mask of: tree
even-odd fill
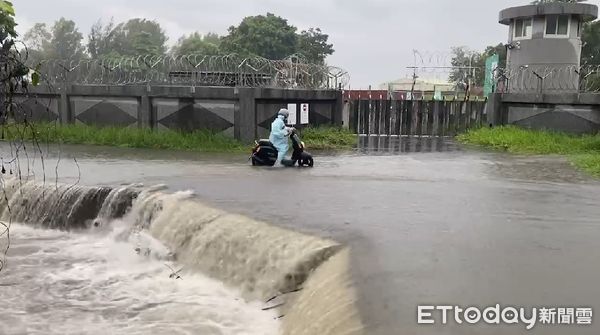
[[[44,59],[76,59],[85,57],[85,49],[82,44],[83,37],[76,27],[73,21],[62,18],[56,21],[49,32],[47,25],[43,23],[36,23],[24,36],[24,41],[29,48],[30,59],[36,63]]]
[[[139,18],[135,18],[115,26],[112,20],[104,26],[100,20],[93,25],[89,34],[87,48],[92,58],[97,59],[116,58],[126,56],[154,55],[161,56],[165,54],[167,49],[166,44],[167,38],[160,24],[154,21]]]
[[[481,87],[484,85],[485,77],[485,71],[486,61],[488,57],[498,54],[499,58],[499,68],[506,68],[507,52],[506,48],[502,43],[495,46],[489,46],[482,52],[469,51],[466,47],[456,47],[452,48],[452,54],[451,65],[454,67],[451,72],[449,78],[450,82],[465,82],[471,79],[471,83],[476,86]]]
[[[600,64],[600,21],[585,23],[582,33],[582,42],[583,46],[582,49],[581,64],[584,68],[583,71],[585,80],[583,83],[588,91],[600,91],[600,75],[597,71]]]
[[[197,32],[196,32],[188,36],[184,36],[179,39],[176,45],[172,48],[171,53],[176,56],[196,54],[203,55],[216,55],[220,54],[219,44],[220,46],[220,38],[217,34],[211,33],[203,36]]]
[[[102,24],[101,20],[97,21],[91,28],[90,32],[88,35],[88,40],[87,49],[92,59],[98,59],[104,57],[117,56],[118,54],[113,48],[115,44],[115,26],[112,20],[106,25]]]
[[[78,30],[74,21],[63,18],[56,21],[51,30],[52,37],[47,48],[47,55],[49,58],[62,59],[74,59],[83,58],[85,55],[85,49],[82,44],[83,36]]]
[[[334,53],[333,45],[327,43],[328,39],[328,35],[322,33],[320,28],[311,28],[307,31],[302,31],[298,38],[298,42],[297,53],[302,54],[309,63],[323,64],[326,57]]]
[[[41,51],[47,48],[48,44],[52,37],[52,34],[48,30],[48,26],[44,23],[37,23],[26,32],[23,39],[26,44],[30,50],[36,50]]]
[[[593,21],[595,22],[586,23],[583,28],[582,35],[582,54],[581,65],[600,65],[600,21]]]
[[[504,44],[500,43],[498,45],[494,46],[490,46],[486,47],[486,48],[482,55],[482,59],[483,63],[481,64],[484,68],[485,66],[485,62],[487,58],[492,56],[496,53],[499,57],[499,63],[498,67],[501,68],[506,68],[507,58],[507,48]]]
[[[223,38],[221,45],[223,50],[227,52],[240,54],[244,56],[255,55],[270,59],[282,59],[297,52],[298,37],[296,33],[296,28],[288,24],[285,19],[268,12],[266,16],[260,15],[247,17],[243,19],[239,26],[229,28],[229,34]]]
[[[17,24],[14,19],[15,12],[12,3],[8,1],[0,0],[0,37],[2,37],[2,41],[9,37],[16,38],[17,34],[15,28]]]
[[[464,47],[452,47],[452,55],[451,64],[453,68],[450,74],[449,78],[451,82],[467,82],[469,78],[477,85],[480,74],[475,69],[480,62],[481,54],[477,52],[471,51]]]
[[[117,53],[124,56],[154,55],[161,56],[165,54],[167,49],[166,44],[167,38],[163,29],[158,22],[144,19],[136,18],[120,24],[113,30],[114,40],[110,41],[108,50],[112,50]]]
[[[33,27],[28,30],[24,36],[23,41],[27,45],[29,56],[29,61],[32,63],[38,63],[42,60],[48,58],[49,46],[50,41],[52,38],[52,34],[48,30],[48,26],[44,23],[36,23]]]

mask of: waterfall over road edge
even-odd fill
[[[4,221],[18,222],[45,228],[67,230],[96,229],[110,229],[111,225],[129,225],[129,234],[146,233],[164,244],[186,270],[196,270],[239,289],[246,299],[264,299],[279,295],[287,300],[282,309],[284,334],[310,334],[317,330],[321,334],[359,334],[362,330],[358,313],[354,305],[356,299],[348,272],[348,250],[333,241],[288,230],[208,206],[200,202],[187,192],[167,193],[158,188],[146,188],[139,185],[115,187],[99,187],[59,184],[44,184],[12,178],[3,180],[4,195],[0,198],[0,218]],[[297,293],[285,294],[300,289]]]

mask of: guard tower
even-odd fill
[[[581,38],[583,23],[595,20],[598,16],[598,9],[596,5],[580,3],[580,1],[574,1],[563,3],[551,2],[509,8],[500,12],[499,23],[509,26],[509,32],[506,74],[508,78],[508,91],[515,93],[546,93],[577,92],[579,88],[579,78],[582,43]]]

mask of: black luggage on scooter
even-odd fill
[[[252,152],[251,160],[253,166],[274,166],[277,160],[278,152],[274,145],[270,141],[265,139],[262,139],[254,143],[256,144]]]

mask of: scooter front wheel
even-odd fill
[[[303,167],[305,166],[309,167],[313,167],[314,163],[312,156],[306,156],[299,160],[299,166]]]

